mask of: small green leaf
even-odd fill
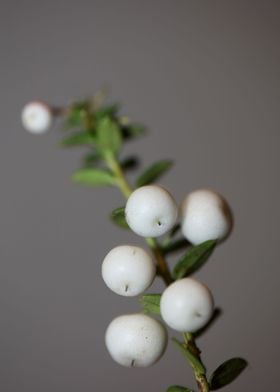
[[[159,315],[160,313],[160,304],[161,294],[145,294],[140,297],[140,302],[142,306],[145,313],[150,313]]]
[[[180,279],[186,276],[191,274],[201,267],[208,259],[212,253],[216,245],[217,240],[209,240],[197,245],[193,246],[179,261],[174,268],[173,275],[175,279]]]
[[[124,207],[120,207],[114,210],[113,210],[110,216],[110,217],[115,224],[122,228],[128,229],[129,227],[126,220],[125,215],[125,209]]]
[[[174,386],[170,386],[167,390],[167,392],[194,392],[193,390],[188,388],[176,385],[172,385]]]
[[[122,139],[120,129],[117,123],[108,117],[105,117],[100,120],[97,125],[97,146],[102,153],[109,151],[117,154],[121,147],[122,143]]]
[[[211,390],[216,390],[221,388],[235,380],[244,369],[248,366],[248,362],[242,358],[236,357],[237,358],[232,358],[226,361],[217,368],[213,373],[210,380],[210,386]]]
[[[89,133],[87,132],[77,132],[73,134],[64,138],[61,142],[61,146],[66,147],[72,147],[84,145],[93,145],[95,141],[94,137]]]
[[[173,341],[175,345],[184,356],[191,365],[195,371],[197,371],[201,373],[201,374],[205,374],[206,369],[205,368],[199,359],[193,353],[189,351],[184,343],[179,342],[176,338],[172,338],[172,342]]]
[[[180,238],[162,245],[162,250],[165,255],[185,248],[189,246],[190,245],[188,241],[184,238]]]
[[[100,120],[105,117],[115,117],[119,109],[119,104],[115,103],[114,104],[108,105],[103,106],[100,108],[95,112],[95,116],[97,120]]]
[[[170,160],[163,160],[155,163],[143,172],[139,177],[136,182],[137,187],[140,187],[151,183],[155,181],[169,169],[172,165],[172,161]]]
[[[84,185],[91,186],[95,186],[114,185],[116,184],[116,180],[114,176],[107,171],[99,169],[84,168],[77,171],[72,175],[72,180],[77,183]]]
[[[66,119],[66,127],[69,128],[75,128],[83,125],[86,117],[88,114],[88,110],[89,112],[90,104],[88,100],[84,101],[78,102],[72,105],[67,114]]]

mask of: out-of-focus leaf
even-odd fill
[[[248,365],[247,361],[245,359],[237,357],[238,358],[232,358],[226,361],[217,368],[213,373],[210,380],[210,386],[211,390],[216,390],[221,388],[227,385],[236,379],[240,374]]]
[[[96,119],[99,121],[103,118],[106,117],[110,117],[112,118],[116,116],[119,109],[119,104],[115,103],[114,104],[103,106],[96,111],[95,114]]]
[[[88,132],[77,132],[73,134],[64,138],[61,142],[61,146],[66,147],[73,147],[85,145],[94,145],[95,140],[93,136]]]
[[[150,313],[159,315],[160,313],[160,304],[161,294],[145,294],[140,297],[140,302],[143,309],[145,313]]]
[[[155,181],[161,176],[168,170],[169,170],[173,163],[171,160],[162,160],[157,162],[152,165],[141,174],[136,181],[136,186],[139,187],[149,184]]]
[[[127,229],[129,228],[125,216],[125,208],[123,207],[119,207],[112,211],[110,217],[115,224],[122,228]]]
[[[84,169],[77,170],[77,171],[73,173],[72,178],[73,181],[80,184],[90,186],[97,186],[114,185],[116,184],[116,180],[114,176],[110,173],[107,171],[99,169],[84,168]]]
[[[75,128],[83,126],[84,124],[85,119],[88,114],[88,113],[90,106],[90,102],[86,100],[84,101],[78,102],[72,105],[68,111],[67,115],[66,116],[66,128]]]
[[[98,149],[103,153],[108,151],[112,152],[116,154],[118,153],[121,147],[122,143],[122,139],[120,129],[117,123],[108,117],[104,117],[98,122],[97,127],[97,141],[96,139]]]
[[[174,268],[173,275],[175,279],[180,279],[191,274],[201,267],[208,259],[212,253],[216,245],[217,241],[215,240],[209,240],[197,245],[193,246],[179,261]]]

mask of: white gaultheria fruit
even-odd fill
[[[125,296],[135,296],[144,292],[152,283],[156,274],[156,267],[152,256],[140,247],[128,245],[123,245],[113,248],[106,256],[102,264],[102,277],[108,287],[117,294]]]
[[[146,315],[138,313],[140,314],[133,314],[120,316],[114,319],[107,328],[105,339],[106,346],[110,354],[115,361],[123,366],[134,367],[145,367],[154,364],[162,355],[166,347],[167,339],[166,331],[162,324],[156,320]]]
[[[46,132],[51,126],[53,119],[51,110],[48,105],[41,102],[34,102],[27,103],[23,108],[21,116],[23,127],[28,131],[35,134],[41,134]]]
[[[177,206],[175,201],[168,191],[161,187],[156,185],[149,185],[138,188],[134,191],[129,198],[126,205],[125,212],[127,222],[132,231],[141,236],[146,237],[157,237],[163,235],[173,227],[176,221],[178,212]]]
[[[214,191],[205,189],[203,189],[194,191],[187,195],[182,204],[182,231],[184,236],[193,244],[198,244],[208,240],[223,240],[230,232],[232,227],[233,219],[229,205],[223,197]]]
[[[214,303],[212,295],[209,289],[203,284],[192,278],[184,278],[173,283],[165,289],[161,297],[160,308],[161,315],[166,324],[176,331],[185,332],[194,332],[205,326],[210,319],[213,313]]]

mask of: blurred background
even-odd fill
[[[139,310],[138,300],[115,296],[103,283],[99,272],[102,259],[111,248],[122,243],[141,243],[140,239],[113,226],[107,218],[110,211],[124,203],[117,191],[108,189],[89,190],[70,183],[70,174],[79,166],[83,151],[62,150],[57,147],[61,136],[58,124],[45,136],[32,136],[22,129],[20,121],[21,108],[30,99],[41,99],[60,106],[90,95],[103,86],[109,86],[112,100],[119,100],[123,105],[123,113],[147,125],[150,130],[148,136],[129,144],[124,152],[135,152],[142,157],[144,167],[161,158],[176,158],[176,165],[161,183],[171,190],[179,203],[189,190],[206,186],[218,190],[228,199],[235,213],[235,229],[230,239],[218,248],[207,265],[195,275],[212,289],[218,306],[224,308],[224,314],[208,333],[198,341],[210,372],[231,356],[244,356],[251,365],[225,392],[277,390],[278,380],[280,314],[279,309],[279,120],[280,6],[278,1],[247,1],[121,0],[2,1],[0,19],[1,85],[0,148],[1,195],[0,342],[0,389],[4,392],[18,392],[163,391],[173,383],[195,387],[192,373],[182,357],[170,343],[162,360],[149,369],[129,369],[120,367],[112,361],[104,346],[104,332],[111,319],[118,315]],[[157,282],[151,291],[162,289],[161,283]]]

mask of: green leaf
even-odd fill
[[[95,141],[94,137],[89,133],[87,132],[77,132],[73,134],[64,138],[61,142],[61,146],[66,147],[72,147],[84,145],[93,145]]]
[[[188,388],[176,385],[172,385],[174,386],[170,386],[167,390],[167,392],[194,392],[193,390]]]
[[[165,255],[185,248],[189,246],[190,245],[188,241],[184,238],[180,238],[173,241],[171,241],[165,244],[162,244],[162,250]]]
[[[66,127],[69,128],[73,128],[78,127],[83,125],[86,117],[88,114],[88,110],[89,112],[90,105],[89,101],[85,100],[85,101],[78,102],[72,105],[66,117]]]
[[[72,178],[73,181],[80,184],[90,186],[95,186],[114,185],[116,184],[116,180],[114,176],[107,171],[99,169],[83,168],[73,173]]]
[[[206,370],[205,368],[199,359],[193,353],[189,351],[184,343],[179,342],[176,338],[172,338],[172,342],[173,341],[175,345],[187,360],[190,363],[194,370],[195,370],[201,373],[202,374],[204,374]]]
[[[216,390],[221,388],[235,380],[239,375],[248,365],[247,361],[242,358],[236,357],[238,358],[232,358],[228,360],[219,366],[213,373],[210,380],[210,386],[211,390]]]
[[[122,228],[128,229],[129,227],[126,220],[125,215],[125,209],[124,207],[120,207],[114,210],[113,210],[110,216],[110,217],[115,224]]]
[[[96,111],[95,114],[97,120],[100,120],[105,117],[115,117],[119,109],[119,104],[115,103],[114,104],[103,106]]]
[[[150,313],[159,315],[160,313],[160,302],[161,294],[145,294],[140,297],[140,303],[142,306],[145,313]]]
[[[173,162],[170,160],[163,160],[155,163],[143,172],[138,178],[136,182],[137,187],[140,187],[151,183],[155,181],[162,175],[172,166]]]
[[[175,279],[180,279],[186,276],[191,274],[201,267],[208,259],[212,253],[216,245],[217,241],[215,240],[209,240],[197,245],[193,246],[179,261],[174,268],[173,275]]]
[[[97,125],[97,145],[100,151],[103,152],[109,151],[117,154],[121,147],[122,143],[122,139],[120,129],[117,123],[108,117],[105,117],[100,120]]]

